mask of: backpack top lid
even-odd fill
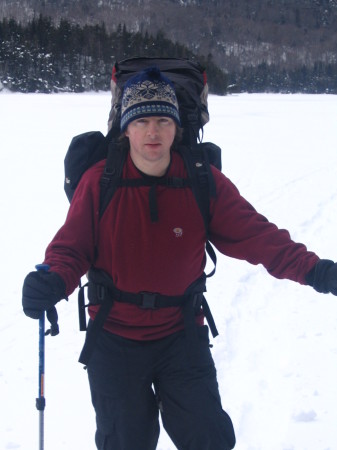
[[[179,106],[179,112],[184,135],[183,141],[187,143],[198,140],[200,131],[209,120],[208,103],[207,104],[208,92],[208,87],[205,69],[197,62],[186,59],[170,58],[152,58],[138,57],[128,59],[115,63],[112,73],[111,84],[111,91],[112,95],[111,106],[111,110],[109,116],[109,129],[116,128],[116,135],[120,130],[121,100],[125,83],[136,74],[147,68],[155,66],[172,82],[175,90]]]

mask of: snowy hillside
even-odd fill
[[[311,288],[271,278],[262,267],[219,256],[217,274],[209,283],[207,296],[221,334],[212,343],[224,409],[232,416],[237,436],[237,450],[337,450],[336,412],[337,404],[337,297],[315,293]],[[64,220],[68,205],[63,189],[63,158],[72,136],[87,130],[105,130],[110,103],[110,94],[22,95],[1,92],[0,97],[0,115],[1,145],[0,159],[2,284],[0,302],[0,449],[36,450],[38,446],[38,413],[34,405],[38,392],[38,323],[25,317],[21,309],[21,289],[24,276],[43,260],[44,249]],[[294,240],[302,242],[321,257],[337,260],[337,97],[326,95],[244,95],[210,98],[211,121],[205,128],[205,141],[211,140],[223,148],[223,171],[238,187],[242,194],[263,214],[280,227],[289,229]],[[94,450],[95,419],[90,399],[86,373],[77,361],[84,337],[78,330],[76,293],[67,304],[63,301],[58,307],[61,332],[59,336],[46,338],[46,384],[45,440],[47,450]],[[174,446],[163,430],[157,450],[173,450]]]

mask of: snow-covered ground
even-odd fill
[[[315,293],[311,288],[271,278],[263,268],[219,256],[217,275],[209,281],[208,298],[220,332],[213,349],[224,408],[232,416],[237,436],[237,450],[337,450],[336,412],[337,408],[337,297]],[[38,413],[34,405],[38,392],[38,323],[25,317],[21,309],[21,289],[24,276],[43,259],[44,249],[64,220],[68,205],[63,189],[63,158],[72,136],[87,130],[105,130],[110,101],[109,93],[92,94],[36,95],[12,94],[1,92],[0,97],[0,125],[1,147],[0,158],[1,224],[0,369],[0,449],[36,450],[38,446]],[[294,240],[301,241],[323,258],[337,259],[337,97],[326,95],[241,95],[223,97],[210,96],[211,121],[205,128],[205,140],[211,140],[223,148],[223,171],[258,210],[282,228],[289,229]],[[46,377],[45,448],[49,450],[94,449],[95,417],[91,406],[86,373],[77,361],[84,337],[78,330],[76,293],[67,305],[64,301],[58,307],[61,331],[59,337],[46,337]],[[157,450],[173,450],[174,446],[163,430]]]

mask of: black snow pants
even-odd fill
[[[126,339],[102,330],[95,345],[95,349],[87,367],[93,405],[95,409],[97,426],[96,437],[96,445],[98,450],[156,450],[159,434],[159,410],[163,425],[178,450],[231,450],[235,444],[235,437],[232,422],[227,413],[222,409],[213,359],[209,347],[208,330],[206,326],[198,327],[197,348],[192,361],[184,331],[175,333],[163,339],[143,342]]]

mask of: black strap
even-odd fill
[[[120,179],[117,183],[117,187],[141,187],[145,186],[151,187],[154,185],[162,186],[172,188],[181,188],[192,187],[191,180],[187,178],[175,177],[165,177],[161,178],[153,177],[146,177],[142,178]]]
[[[79,362],[85,365],[87,365],[90,359],[92,353],[94,349],[97,338],[101,330],[113,304],[113,299],[108,297],[107,297],[101,305],[97,314],[96,315],[95,320],[90,323],[90,327],[88,328],[84,345],[79,358]]]
[[[134,187],[134,188],[146,186],[150,187],[149,194],[149,201],[151,220],[153,222],[158,222],[158,212],[156,190],[156,186],[165,186],[171,188],[183,188],[192,186],[190,178],[168,177],[159,178],[151,177],[146,177],[130,179],[123,179],[122,174],[127,154],[127,151],[120,146],[116,141],[112,141],[109,145],[107,159],[103,174],[100,181],[100,217],[101,217],[109,204],[114,194],[118,188],[130,187]]]
[[[114,140],[109,144],[106,164],[100,182],[100,218],[106,209],[119,185],[119,183],[122,177],[122,173],[127,154],[126,150],[121,148],[121,146]]]
[[[203,295],[202,302],[202,308],[207,321],[213,337],[214,338],[219,335],[213,316],[210,309],[207,301],[205,297]]]
[[[90,303],[94,305],[103,304],[106,298],[113,298],[114,301],[132,304],[145,309],[156,309],[160,308],[181,306],[190,299],[192,294],[205,292],[206,288],[204,275],[194,282],[186,291],[183,295],[175,296],[164,295],[159,293],[145,292],[133,293],[119,290],[114,284],[113,280],[107,273],[102,270],[91,268],[88,273],[88,296]]]
[[[149,202],[150,214],[151,222],[155,223],[158,222],[159,217],[158,212],[157,199],[157,195],[156,191],[157,185],[155,182],[150,188],[149,193]]]
[[[118,187],[141,187],[146,186],[150,187],[149,192],[149,200],[150,218],[153,223],[158,222],[159,218],[158,216],[157,193],[157,186],[163,186],[171,188],[180,188],[191,187],[191,181],[186,178],[173,177],[165,178],[160,178],[156,179],[155,177],[148,178],[144,177],[143,178],[127,179],[122,179],[116,182]]]
[[[82,285],[80,280],[79,286],[78,299],[79,324],[79,327],[80,331],[86,331],[87,327],[86,320],[85,303],[85,301],[84,288],[88,286],[88,282],[84,285]]]
[[[217,257],[214,249],[212,245],[208,239],[206,242],[206,251],[208,255],[213,263],[213,267],[214,266],[211,272],[206,275],[208,279],[210,277],[211,277],[215,274],[217,261]]]
[[[210,205],[210,198],[216,198],[216,187],[215,182],[208,159],[207,150],[204,145],[196,144],[189,148],[182,146],[180,149],[180,153],[183,158],[192,186],[192,189],[203,218],[207,236],[206,249],[207,252],[214,265],[213,270],[206,276],[209,277],[213,276],[216,270],[217,259],[215,251],[209,240]]]
[[[186,331],[187,339],[189,346],[190,352],[192,352],[197,336],[195,318],[195,313],[201,305],[213,337],[215,337],[219,334],[213,317],[208,304],[205,298],[202,294],[197,294],[193,296],[189,296],[189,301],[185,301],[183,308],[184,326]],[[113,300],[111,297],[107,296],[104,300],[95,318],[90,324],[87,333],[84,345],[79,358],[79,362],[85,365],[87,365],[94,349],[96,341],[113,305]],[[146,293],[142,293],[142,307],[145,309],[154,309],[159,307],[158,297],[156,294]],[[123,302],[129,303],[124,296]],[[129,302],[135,304],[135,302]]]
[[[178,296],[170,296],[148,292],[132,293],[120,290],[116,288],[110,276],[103,271],[95,269],[90,269],[89,273],[88,294],[91,304],[99,304],[101,305],[95,318],[90,324],[88,329],[84,346],[80,355],[79,362],[86,365],[89,361],[99,334],[109,313],[114,301],[129,303],[133,304],[145,309],[155,309],[165,307],[179,306],[183,308],[184,323],[190,348],[192,349],[196,338],[196,332],[195,313],[203,307],[204,314],[210,327],[213,337],[218,335],[214,320],[206,300],[203,295],[206,290],[205,282],[206,278],[205,274],[189,286],[184,295]]]

